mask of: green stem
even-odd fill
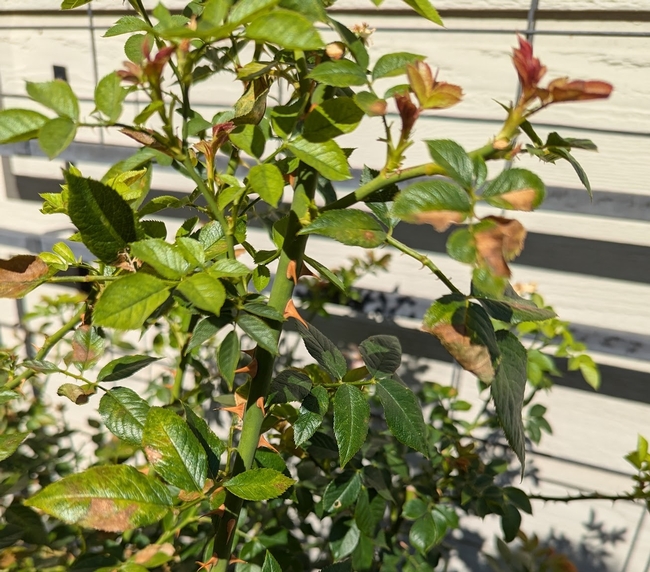
[[[321,212],[329,210],[346,208],[366,198],[375,192],[393,184],[423,176],[446,175],[444,168],[433,162],[392,172],[388,174],[382,173],[372,180],[352,192],[321,208]],[[511,112],[497,136],[497,140],[510,139],[515,136],[523,119],[519,116],[515,117]],[[493,143],[489,142],[483,146],[474,150],[469,153],[471,158],[482,157],[485,161],[500,153],[499,149],[495,148]]]
[[[222,228],[225,234],[227,249],[229,258],[235,259],[233,231],[228,224],[225,216],[218,206],[217,200],[204,181],[196,171],[189,158],[186,156],[182,164],[187,175],[196,183],[198,188],[208,204],[209,209],[213,216],[214,220],[218,221]]]
[[[424,266],[428,268],[435,275],[454,293],[462,293],[428,257],[409,247],[398,240],[391,236],[386,237],[386,243],[394,247],[409,256],[420,262]]]
[[[302,227],[300,221],[307,213],[315,192],[317,175],[313,169],[301,164],[297,175],[289,221],[282,251],[271,292],[268,305],[282,313],[292,296],[295,285],[287,272],[291,263],[301,266],[307,236],[297,235]],[[275,354],[258,347],[255,354],[258,364],[257,373],[251,382],[239,443],[231,476],[236,475],[252,467],[259,440],[264,414],[258,403],[259,399],[264,403],[267,397],[274,368]],[[236,527],[243,501],[229,492],[225,502],[225,512],[219,523],[215,537],[215,554],[218,560],[213,572],[225,572],[228,568]],[[282,330],[282,324],[278,323],[274,328],[274,336],[277,344]]]
[[[108,282],[119,279],[122,276],[115,275],[107,276],[99,275],[88,275],[84,276],[57,276],[46,279],[48,283],[78,283],[101,282]]]
[[[56,332],[47,338],[40,349],[34,357],[35,361],[44,359],[54,346],[81,321],[82,317],[86,311],[86,304],[84,303],[68,322],[67,322]],[[35,372],[32,370],[26,370],[26,371],[7,382],[4,387],[8,389],[12,389],[19,386],[25,380],[33,376]]]

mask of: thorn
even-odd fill
[[[289,280],[290,279],[297,285],[298,281],[297,270],[297,266],[295,261],[294,260],[290,260],[287,267],[286,276]]]
[[[298,312],[292,299],[287,302],[283,315],[284,318],[293,318],[297,320],[301,323],[306,327],[308,326],[307,322],[302,318]]]
[[[269,449],[275,452],[275,453],[279,453],[279,451],[272,445],[269,442],[264,436],[265,435],[260,435],[260,437],[258,443],[258,448],[264,447]]]
[[[196,563],[200,566],[198,570],[201,571],[201,570],[205,570],[209,572],[218,562],[218,558],[216,556],[212,556],[208,561],[204,562],[196,561]]]
[[[263,416],[265,416],[264,402],[264,398],[260,396],[256,402],[257,407],[261,409]]]
[[[236,523],[235,519],[230,519],[232,520],[229,520],[226,526],[228,534],[228,539],[229,541],[231,537],[233,532],[234,532]]]
[[[303,261],[300,272],[299,277],[305,276],[312,277],[316,277],[316,275],[307,266]]]
[[[238,248],[234,250],[235,258],[239,258],[241,256],[246,253],[246,250],[243,248]]]
[[[229,564],[242,563],[246,563],[246,561],[244,561],[236,557],[231,557]]]
[[[227,411],[238,416],[243,420],[245,409],[246,403],[246,399],[242,397],[242,396],[235,392],[234,394],[235,402],[235,406],[227,407],[223,407],[219,410]]]
[[[235,374],[240,373],[245,373],[249,375],[254,378],[257,372],[258,368],[258,363],[256,359],[254,359],[246,365],[234,371]]]

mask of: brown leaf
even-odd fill
[[[109,532],[123,532],[128,529],[133,527],[131,521],[131,517],[138,509],[138,505],[135,503],[125,506],[118,506],[113,499],[92,498],[87,513],[77,524],[86,527]]]
[[[463,221],[466,215],[460,212],[443,210],[416,213],[412,221],[419,224],[430,224],[434,227],[436,231],[441,232],[445,231],[452,223],[459,223]]]
[[[163,544],[152,544],[144,548],[136,553],[132,560],[134,563],[143,565],[153,558],[153,557],[162,552],[164,554],[169,557],[173,556],[175,552],[174,546],[168,542]]]
[[[43,282],[49,271],[48,265],[39,258],[32,255],[17,255],[8,260],[0,259],[0,298],[21,298],[33,289]]]
[[[513,209],[524,211],[532,211],[536,196],[536,191],[530,187],[526,189],[520,189],[501,194],[499,198],[504,200],[511,205]]]
[[[119,130],[129,137],[138,142],[146,146],[152,146],[157,142],[151,133],[154,133],[150,130],[144,131],[140,131],[128,128],[123,128]]]
[[[549,83],[547,90],[549,94],[549,99],[553,102],[574,101],[598,99],[608,98],[614,87],[607,82],[595,80],[588,81],[580,80],[575,80],[569,81],[567,77],[556,79]]]
[[[470,337],[465,334],[460,326],[455,326],[451,324],[439,324],[428,330],[438,338],[443,346],[458,362],[463,368],[473,373],[482,381],[486,383],[492,381],[495,375],[490,354],[487,347],[477,344],[472,344]]]
[[[514,259],[522,250],[527,230],[518,221],[501,217],[491,216],[481,220],[493,223],[486,227],[474,233],[476,247],[479,258],[496,276],[509,277],[511,273],[506,261]]]

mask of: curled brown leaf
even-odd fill
[[[7,260],[0,259],[0,298],[21,298],[37,286],[42,283],[49,271],[48,265],[42,260],[36,256],[30,255],[19,255]]]
[[[491,270],[494,275],[508,278],[511,274],[507,262],[518,256],[523,248],[526,232],[525,228],[519,221],[502,217],[490,216],[481,220],[488,223],[474,233],[477,253],[480,261]]]

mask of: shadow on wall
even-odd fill
[[[522,534],[513,544],[507,545],[501,540],[496,541],[497,555],[485,555],[488,565],[483,564],[478,551],[468,550],[466,544],[470,543],[474,546],[480,546],[483,539],[476,532],[470,532],[467,537],[463,536],[457,544],[458,556],[471,570],[502,572],[615,572],[606,562],[612,560],[609,548],[625,540],[626,529],[614,529],[607,531],[603,522],[599,522],[593,509],[588,521],[583,524],[585,531],[578,542],[571,541],[563,533],[558,534],[552,529],[544,539],[533,536],[529,538]]]

